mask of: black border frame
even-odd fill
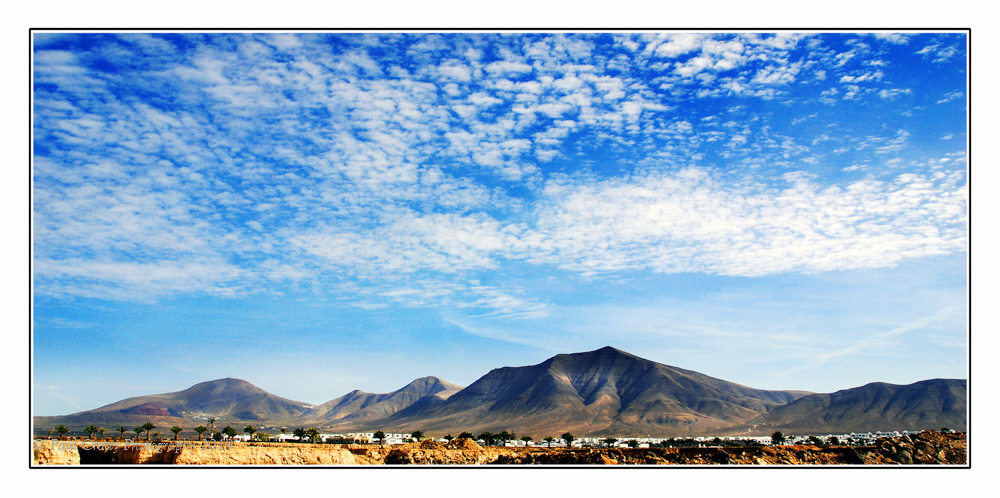
[[[546,469],[640,468],[689,469],[790,469],[971,469],[970,435],[972,427],[972,176],[972,28],[709,28],[373,28],[134,28],[59,28],[37,27],[28,29],[28,201],[28,316],[29,320],[28,355],[28,420],[29,446],[33,445],[33,334],[34,330],[33,243],[33,78],[34,32],[72,32],[216,33],[269,32],[330,32],[353,33],[381,32],[420,33],[451,32],[486,33],[497,32],[528,33],[694,32],[721,33],[744,32],[808,32],[823,33],[852,32],[856,33],[888,31],[897,32],[966,32],[966,124],[967,258],[967,369],[967,397],[966,464],[942,466],[926,465],[776,465],[761,466],[739,465],[717,466],[688,465],[666,466],[540,465],[319,465],[245,465],[238,466],[216,465],[184,466],[154,464],[150,465],[102,465],[58,466],[34,464],[33,454],[29,460],[29,469],[75,468],[80,469],[121,469],[184,468],[207,469],[368,469],[391,468],[497,468],[518,469],[523,468]]]

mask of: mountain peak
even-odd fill
[[[407,392],[422,396],[433,394],[443,391],[456,391],[461,389],[461,386],[450,383],[434,376],[426,376],[414,380],[394,393],[400,393]]]
[[[377,394],[355,390],[345,395],[322,404],[300,417],[302,423],[342,424],[365,424],[372,420],[381,420],[418,403],[426,404],[440,402],[462,389],[462,387],[433,376],[427,376],[413,380],[405,386],[391,393]]]
[[[266,393],[264,390],[245,380],[228,377],[199,383],[181,392],[210,392],[217,394],[225,392],[235,394],[251,394]]]
[[[551,358],[551,360],[574,361],[578,361],[602,363],[624,359],[635,360],[646,362],[650,361],[610,346],[606,346],[599,349],[591,351],[565,354],[559,354]]]

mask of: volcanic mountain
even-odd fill
[[[578,436],[622,435],[664,437],[735,434],[768,434],[776,429],[802,435],[885,430],[966,429],[966,380],[934,379],[903,386],[875,383],[829,394],[755,389],[691,371],[650,361],[607,346],[596,351],[557,355],[537,365],[494,369],[464,389],[435,377],[423,377],[392,393],[378,394],[354,391],[318,406],[274,396],[241,379],[224,379],[198,384],[184,391],[131,398],[93,410],[60,417],[34,417],[35,429],[63,424],[77,431],[90,423],[111,428],[121,425],[128,427],[150,421],[159,427],[177,425],[188,429],[212,417],[234,427],[244,421],[256,425],[316,427],[325,432],[411,432],[417,429],[434,436],[450,432],[510,431],[540,437],[570,432]]]
[[[209,417],[232,421],[279,421],[293,419],[313,408],[312,404],[290,400],[273,395],[244,380],[227,378],[197,384],[183,391],[130,398],[92,410],[64,416],[52,417],[35,417],[35,426],[51,426],[62,424],[72,427],[92,424],[113,427],[120,425],[128,427],[150,421],[161,427],[168,427],[172,425],[191,426],[187,419],[195,417]]]
[[[905,385],[897,385],[878,382],[829,394],[814,394],[800,398],[787,405],[776,408],[761,419],[769,428],[801,433],[836,433],[905,430],[918,430],[946,427],[961,431],[966,431],[967,393],[967,384],[965,380],[947,379],[932,379]]]
[[[466,388],[438,404],[408,407],[382,421],[381,429],[403,431],[418,428],[425,431],[457,430],[513,430],[520,433],[557,435],[567,431],[580,435],[628,434],[679,435],[697,434],[741,424],[810,393],[798,391],[770,391],[755,389],[694,372],[649,361],[611,347],[606,347],[592,352],[558,355],[538,365],[495,369]]]
[[[384,419],[416,403],[426,407],[439,404],[454,394],[462,390],[462,386],[455,385],[432,376],[417,379],[397,391],[385,394],[375,394],[356,390],[340,397],[317,406],[300,416],[295,424],[314,425],[326,428],[349,427],[362,427],[370,422]]]

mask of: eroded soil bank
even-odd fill
[[[575,449],[534,447],[530,448],[481,447],[471,440],[459,439],[447,444],[425,441],[421,443],[388,446],[275,443],[252,443],[218,444],[191,442],[154,444],[102,443],[64,441],[34,441],[33,462],[37,465],[92,465],[141,464],[177,465],[574,465],[965,465],[967,461],[965,433],[947,434],[928,431],[916,435],[885,439],[872,446],[857,447],[804,445],[767,447],[618,449],[589,448]]]

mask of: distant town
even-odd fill
[[[711,436],[661,438],[625,436],[593,437],[576,437],[567,432],[558,437],[548,436],[538,439],[526,435],[519,436],[506,430],[496,434],[486,431],[477,436],[467,432],[435,438],[427,438],[420,430],[409,433],[387,433],[382,431],[339,433],[325,433],[314,428],[260,427],[246,426],[240,431],[228,425],[217,431],[201,426],[195,429],[201,441],[203,433],[208,432],[204,440],[242,442],[305,443],[395,445],[414,443],[429,440],[441,443],[449,443],[456,439],[464,438],[472,440],[481,446],[572,448],[648,448],[719,447],[803,445],[869,446],[882,439],[914,435],[925,431],[885,431],[801,436],[784,434],[778,430],[768,436]],[[119,428],[121,441],[133,441],[124,434],[134,431],[136,440],[143,440],[142,433],[146,432],[146,441],[164,441],[162,431],[153,431],[157,427],[148,423],[131,429]],[[50,438],[57,434],[61,439],[68,433],[79,434],[62,425],[52,429],[40,429]],[[101,439],[108,429],[91,425],[83,430],[91,440],[97,432]],[[190,440],[178,437],[183,428],[173,427],[174,436],[171,440]],[[940,433],[956,433],[951,429],[941,428]],[[217,419],[210,419],[213,426]]]

